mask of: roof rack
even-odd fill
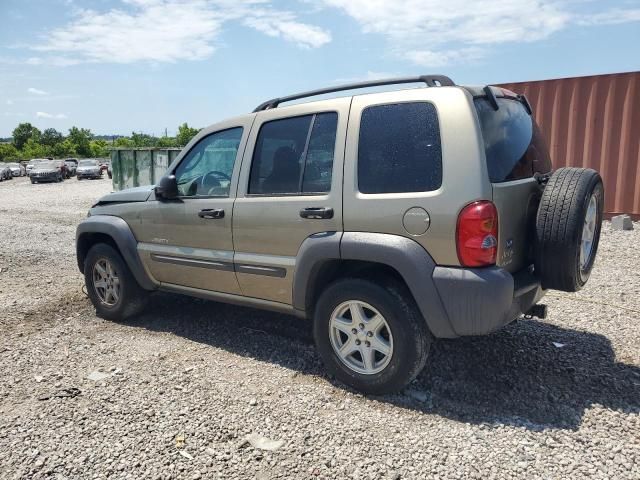
[[[348,90],[388,85],[415,83],[425,83],[428,87],[445,86],[455,86],[455,84],[449,77],[442,75],[420,75],[422,76],[392,78],[346,84],[300,93],[278,98],[271,99],[261,104],[253,110],[254,113],[264,110],[275,108],[281,103],[324,94]]]

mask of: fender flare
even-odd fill
[[[137,241],[126,221],[119,217],[108,215],[94,215],[83,220],[78,226],[76,230],[76,253],[79,270],[84,274],[84,259],[89,248],[86,243],[90,240],[91,234],[102,234],[111,238],[117,246],[124,260],[134,276],[139,285],[146,290],[156,290],[157,284],[148,276],[137,251]]]
[[[299,310],[306,311],[308,292],[312,291],[318,274],[325,263],[336,260],[358,260],[386,265],[396,270],[404,280],[412,295],[432,334],[439,338],[454,338],[458,336],[452,327],[433,279],[433,274],[436,264],[427,251],[416,242],[408,238],[392,234],[357,232],[328,232],[309,236],[303,243],[298,253],[293,283],[293,306]]]

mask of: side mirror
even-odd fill
[[[158,199],[162,199],[169,200],[177,198],[179,194],[176,178],[174,175],[168,175],[161,178],[158,184],[155,188],[155,194]]]

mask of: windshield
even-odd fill
[[[57,167],[56,163],[53,161],[41,161],[40,163],[39,161],[37,167],[40,168],[47,169],[52,168],[50,169],[57,168]]]
[[[98,166],[98,162],[94,160],[81,160],[78,165],[79,166]]]
[[[535,121],[521,102],[515,99],[503,98],[497,98],[498,110],[494,110],[486,98],[477,98],[475,104],[483,135],[487,165],[491,182],[496,183],[522,179],[531,177],[536,173],[548,173],[551,169],[551,162],[547,146]]]
[[[16,163],[9,163],[8,166],[12,168],[17,168],[20,166]]]

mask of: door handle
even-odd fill
[[[333,218],[334,214],[333,208],[327,207],[311,207],[300,210],[300,217],[308,219],[329,219]]]
[[[219,219],[224,218],[225,214],[224,210],[222,209],[204,209],[197,213],[200,218],[209,219]]]

